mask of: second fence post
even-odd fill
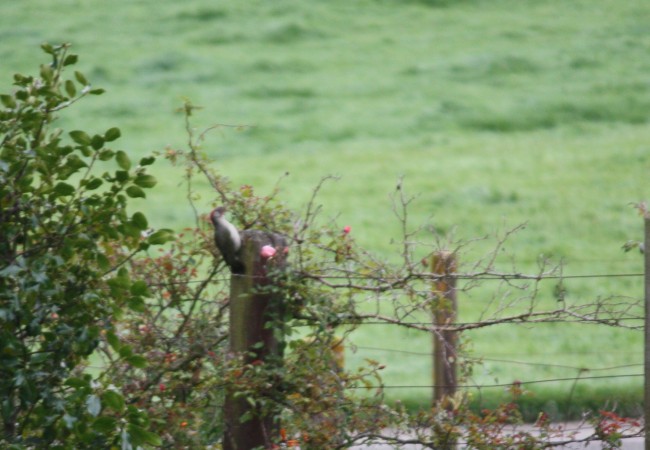
[[[644,341],[644,410],[645,427],[647,431],[650,423],[650,216],[647,211],[644,211],[644,237],[643,241],[644,259],[644,302],[645,306]],[[650,450],[650,435],[646,430],[645,447],[646,450]]]
[[[434,385],[433,402],[434,406],[439,403],[446,397],[453,396],[456,391],[457,377],[456,373],[457,359],[457,332],[441,329],[456,322],[457,312],[456,279],[450,275],[456,274],[457,266],[456,254],[448,251],[439,251],[433,254],[431,264],[431,271],[435,277],[433,285],[433,297],[432,312],[435,331],[433,337],[433,381]]]

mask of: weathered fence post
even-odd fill
[[[648,426],[650,423],[650,217],[647,211],[644,215],[644,237],[643,241],[644,269],[644,289],[645,311],[645,319],[644,328],[645,344],[643,353],[644,357],[644,405],[643,407],[646,433],[645,444],[645,449],[650,450],[650,435],[648,435]]]
[[[439,251],[433,254],[431,264],[431,272],[439,278],[434,279],[433,290],[434,300],[432,305],[433,321],[436,328],[448,326],[456,322],[457,313],[456,280],[449,275],[456,273],[457,267],[457,262],[455,253],[447,251]],[[443,398],[453,396],[456,390],[457,379],[456,374],[457,346],[457,336],[455,331],[442,330],[436,329],[433,336],[433,381],[434,385],[433,400],[434,405],[438,404]]]
[[[248,230],[241,233],[242,242],[241,255],[244,271],[240,274],[234,273],[231,277],[230,300],[230,351],[233,356],[241,355],[245,362],[261,361],[267,364],[281,364],[282,349],[274,334],[274,330],[265,324],[282,308],[282,299],[272,287],[274,280],[268,274],[284,267],[286,255],[286,241],[281,235],[259,231]],[[256,447],[271,448],[271,440],[278,434],[277,425],[273,423],[273,417],[263,417],[245,398],[237,396],[233,388],[227,389],[224,411],[225,429],[223,443],[223,450],[249,450]],[[241,416],[246,416],[247,420],[242,423]]]

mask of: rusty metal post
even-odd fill
[[[282,307],[281,297],[272,288],[274,281],[270,273],[284,268],[286,255],[286,242],[283,236],[277,234],[248,230],[241,233],[242,241],[241,258],[245,269],[244,273],[231,275],[230,302],[230,351],[233,356],[241,356],[245,363],[260,361],[266,364],[282,364],[282,349],[274,334],[274,329],[265,325]],[[273,422],[273,417],[263,417],[245,398],[238,396],[234,388],[228,388],[226,395],[224,410],[225,429],[223,443],[223,450],[249,450],[255,448],[271,448],[273,439],[279,432],[277,424]],[[263,246],[272,246],[277,252],[271,257],[265,257],[262,253]],[[248,420],[242,421],[243,416]]]

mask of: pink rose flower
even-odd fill
[[[269,245],[264,245],[261,250],[260,255],[263,259],[267,259],[273,257],[276,253],[276,249],[273,247]]]

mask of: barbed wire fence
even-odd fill
[[[520,274],[507,274],[475,276],[471,274],[449,274],[446,276],[459,280],[467,280],[496,281],[533,279],[537,281],[551,280],[592,279],[643,278],[646,274],[632,272],[628,273],[597,273],[531,276]],[[462,356],[466,360],[477,363],[487,362],[522,366],[554,368],[572,370],[581,373],[603,372],[613,370],[644,367],[643,363],[626,364],[606,367],[560,364],[549,362],[534,362],[487,356]],[[582,380],[616,378],[634,378],[643,377],[643,372],[626,374],[566,377],[532,380],[517,380],[523,385]],[[353,345],[353,351],[366,351],[397,355],[407,355],[431,359],[432,352],[405,350],[375,346]],[[589,352],[573,352],[562,354],[556,352],[548,353],[537,353],[533,356],[555,357],[560,356],[584,356],[590,354],[594,356],[602,356],[609,353],[618,355],[632,353],[638,356],[638,352],[628,352],[624,350],[619,349],[609,352],[604,350]],[[356,319],[339,321],[337,325],[389,326],[399,325],[388,320]],[[640,331],[644,329],[644,317],[640,315],[616,316],[616,321],[620,323],[627,322],[634,323],[624,327],[632,331]],[[226,283],[230,281],[230,276],[215,277],[210,280],[200,279],[167,283],[149,283],[150,286],[164,287],[174,284],[198,284],[216,281]],[[604,319],[560,318],[549,318],[547,322],[560,324],[583,323],[603,324]],[[401,320],[399,326],[422,327],[421,331],[430,332],[437,327],[430,321],[405,321]],[[477,322],[448,321],[438,328],[461,329],[476,326]],[[401,389],[412,388],[432,389],[437,386],[432,384],[420,385],[407,384],[401,385],[388,385],[381,386],[386,389]],[[457,385],[458,388],[492,388],[509,386],[513,383],[497,383],[495,384],[467,384]],[[435,281],[441,278],[433,274],[430,279]],[[517,356],[531,356],[529,352]],[[331,279],[343,279],[340,277],[331,277]],[[534,323],[547,323],[543,321]]]
[[[441,351],[436,358],[435,350],[428,352],[388,348],[381,345],[369,346],[351,344],[345,351],[374,352],[385,355],[431,358],[433,368],[449,368],[460,360],[471,363],[486,363],[524,367],[555,368],[575,373],[566,375],[523,378],[507,382],[476,382],[470,379],[438,378],[432,383],[418,383],[406,378],[401,382],[390,381],[362,387],[346,387],[346,389],[370,389],[392,391],[392,398],[399,397],[401,390],[427,390],[433,393],[432,402],[436,402],[436,390],[442,390],[447,397],[457,390],[486,390],[509,388],[515,382],[520,386],[546,385],[554,383],[569,383],[574,388],[577,383],[593,381],[638,380],[644,377],[644,370],[639,370],[643,364],[633,362],[622,364],[566,364],[547,360],[559,354],[555,353],[546,354],[546,361],[533,361],[522,358],[488,355],[468,356],[459,351],[447,339],[440,339],[446,333],[454,335],[488,326],[521,324],[532,327],[543,323],[566,324],[590,324],[619,327],[634,333],[646,329],[645,318],[639,307],[642,302],[639,298],[629,297],[611,302],[614,308],[604,302],[591,300],[586,296],[572,299],[572,306],[567,302],[552,303],[549,311],[536,312],[525,306],[523,312],[502,317],[481,317],[475,320],[467,320],[467,314],[447,314],[440,320],[435,320],[435,311],[441,309],[451,313],[450,305],[445,300],[458,283],[464,283],[456,291],[462,295],[466,290],[465,285],[483,281],[489,289],[490,283],[499,283],[509,287],[529,282],[534,285],[545,282],[560,284],[569,280],[644,280],[647,274],[634,271],[596,271],[572,274],[541,271],[532,275],[515,271],[509,273],[493,271],[492,264],[478,270],[457,271],[454,265],[444,270],[437,270],[431,259],[428,264],[431,269],[414,273],[382,273],[376,285],[363,285],[369,278],[361,272],[328,270],[306,274],[309,279],[322,284],[327,289],[350,289],[368,293],[380,303],[382,295],[388,293],[384,299],[396,300],[390,293],[392,288],[402,289],[405,280],[415,280],[418,285],[418,308],[399,310],[400,306],[383,315],[375,311],[366,312],[362,307],[359,313],[339,316],[333,325],[338,326],[388,327],[399,326],[429,335],[434,342],[441,341]],[[148,284],[163,289],[172,289],[176,284],[199,285],[210,283],[226,286],[238,277],[247,276],[238,274],[224,276],[222,272],[218,272],[209,279],[199,278]],[[294,326],[310,326],[309,318],[303,317],[298,321],[303,324]],[[593,355],[604,355],[605,348]],[[456,372],[455,367],[446,373]],[[465,307],[462,300],[459,307]],[[355,339],[345,339],[351,343]]]

